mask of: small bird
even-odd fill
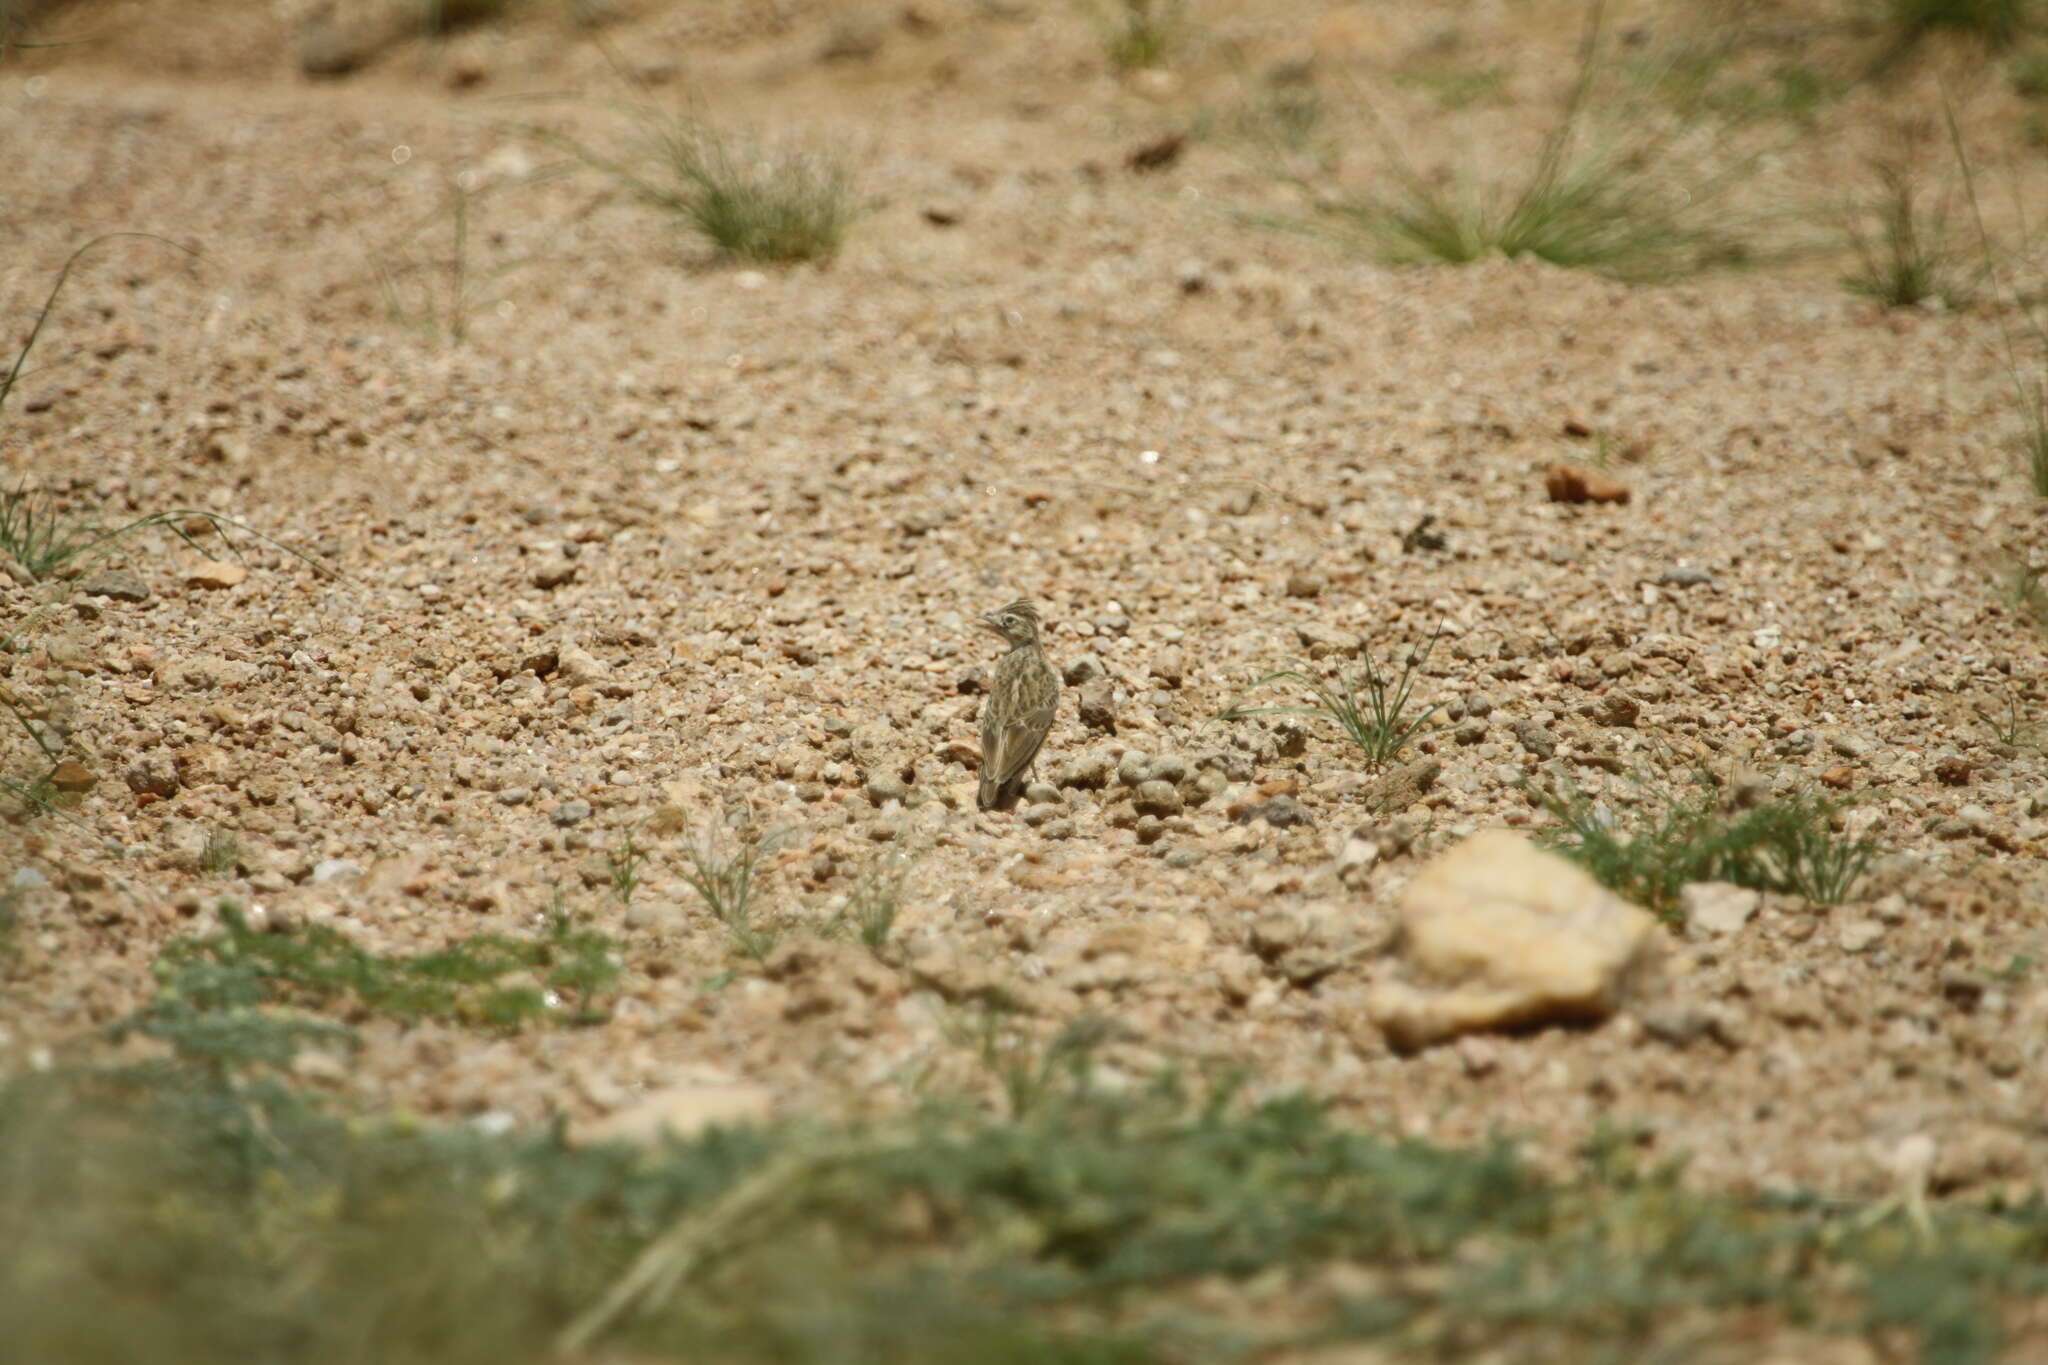
[[[982,625],[1005,638],[1010,648],[996,668],[981,721],[982,758],[978,795],[980,809],[1002,808],[1014,803],[1058,712],[1059,680],[1039,641],[1040,620],[1035,605],[1026,598],[979,618]]]

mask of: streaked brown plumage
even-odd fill
[[[980,809],[1002,808],[1014,803],[1056,717],[1060,683],[1039,642],[1039,616],[1031,600],[1022,599],[980,618],[982,626],[1004,637],[1010,647],[996,668],[981,721],[982,758],[978,796]]]

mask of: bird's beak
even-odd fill
[[[992,614],[985,614],[977,619],[979,624],[985,629],[1007,638],[1007,634],[997,622]]]

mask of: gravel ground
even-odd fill
[[[379,50],[347,80],[305,79],[294,15],[193,5],[70,5],[57,19],[105,37],[0,66],[0,107],[16,126],[0,213],[14,238],[0,297],[22,336],[68,252],[97,232],[146,230],[198,248],[109,241],[77,267],[7,408],[0,465],[99,525],[189,508],[263,533],[138,531],[68,581],[0,586],[0,685],[62,735],[79,791],[68,812],[0,826],[23,926],[0,992],[0,1068],[82,1045],[148,995],[155,952],[231,895],[271,926],[328,922],[381,951],[420,951],[481,930],[528,930],[558,901],[622,940],[627,981],[610,1023],[508,1037],[372,1022],[351,1085],[424,1114],[592,1122],[661,1087],[732,1078],[792,1113],[881,1109],[990,1076],[973,1036],[992,998],[1025,1036],[1092,1014],[1115,1021],[1105,1076],[1227,1061],[1267,1092],[1305,1088],[1357,1121],[1453,1143],[1511,1130],[1554,1157],[1619,1121],[1713,1186],[1886,1193],[1915,1138],[1933,1142],[1935,1191],[1974,1196],[2048,1185],[2048,964],[2048,817],[2041,734],[2044,629],[2001,588],[2010,564],[2048,561],[2048,508],[2014,472],[2015,413],[1999,306],[1889,311],[1840,289],[1837,257],[1643,287],[1525,261],[1391,269],[1243,218],[1299,203],[1223,125],[1274,66],[1308,57],[1333,99],[1449,49],[1464,67],[1510,73],[1497,103],[1464,112],[1404,86],[1385,105],[1418,161],[1484,145],[1505,161],[1569,83],[1575,6],[1430,5],[1397,19],[1305,5],[1214,5],[1180,74],[1117,80],[1087,19],[1066,7],[919,2],[858,12],[816,4],[611,7],[602,49],[555,15]],[[1661,985],[1609,1023],[1395,1053],[1365,1016],[1400,889],[1429,855],[1487,826],[1542,827],[1523,782],[1557,772],[1614,802],[1695,767],[1854,798],[1845,821],[1885,852],[1848,904],[1773,896],[1735,933],[1675,937]],[[859,165],[869,208],[829,267],[725,266],[532,127],[619,140],[616,70],[749,128],[824,138]],[[1394,792],[1325,721],[1217,717],[1261,673],[1393,659],[1441,629],[1416,695],[1445,707],[1404,759],[1436,770]],[[1008,814],[975,811],[976,715],[995,644],[973,618],[1022,594],[1039,601],[1068,687],[1031,802]],[[1898,108],[1933,91],[1933,77],[1844,103],[1770,156],[1776,174],[1840,201]],[[756,911],[779,942],[755,962],[688,888],[690,841],[736,820],[770,837]],[[914,859],[888,951],[837,933],[849,895],[892,856]],[[2039,162],[2013,162],[2023,110],[1996,89],[1964,110],[1999,189],[2039,190]],[[1565,460],[1626,485],[1627,503],[1553,503],[1544,475]],[[628,903],[609,873],[629,837],[648,855]],[[1150,172],[1131,153],[1188,127],[1202,133]],[[33,776],[34,748],[10,725],[5,771]],[[1666,6],[1642,5],[1618,29],[1657,38]],[[1375,143],[1352,139],[1345,173],[1371,179]],[[452,266],[456,196],[468,205],[461,283]],[[1354,830],[1379,856],[1346,867]]]

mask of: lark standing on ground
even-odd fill
[[[978,798],[980,809],[1007,807],[1015,801],[1057,714],[1059,681],[1040,644],[1038,611],[1030,600],[1024,598],[979,619],[984,626],[1005,638],[1010,648],[996,668],[981,721],[982,758]]]

